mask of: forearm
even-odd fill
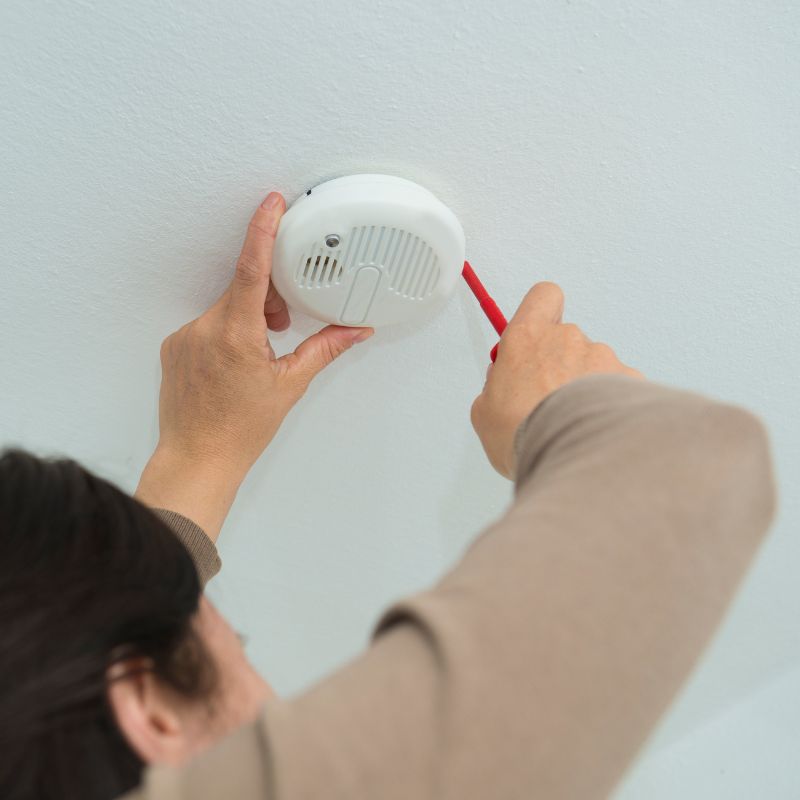
[[[575,381],[547,399],[518,434],[517,497],[507,515],[475,542],[460,564],[433,590],[399,606],[388,615],[383,627],[413,627],[433,643],[438,660],[450,674],[432,704],[446,707],[445,773],[458,775],[450,796],[470,797],[470,787],[500,765],[496,796],[522,796],[531,790],[550,798],[604,797],[616,783],[691,670],[722,617],[770,522],[774,501],[770,461],[763,428],[749,413],[694,395],[623,377],[599,376]]]
[[[273,741],[319,742],[283,771],[288,799],[325,788],[329,798],[405,797],[468,798],[498,797],[599,798],[610,792],[692,669],[721,618],[767,528],[773,508],[772,477],[765,436],[759,423],[749,413],[694,395],[624,377],[600,376],[577,380],[549,397],[521,429],[518,441],[518,494],[507,514],[475,541],[458,565],[434,588],[393,606],[382,619],[371,652],[290,707],[282,719],[264,721]],[[325,775],[308,776],[301,765],[321,759]]]
[[[216,541],[229,511],[234,501],[243,477],[213,463],[194,460],[158,446],[146,465],[134,496],[149,507],[168,509],[179,513],[195,522],[212,541]]]

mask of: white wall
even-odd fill
[[[800,8],[793,2],[494,2],[200,2],[189,0],[140,0],[136,3],[5,0],[0,9],[0,170],[2,225],[0,441],[73,456],[130,490],[155,441],[159,340],[205,307],[227,282],[248,216],[265,191],[277,186],[291,199],[310,184],[351,171],[391,171],[427,185],[458,213],[468,236],[468,255],[509,313],[532,282],[552,278],[566,288],[568,316],[651,376],[756,408],[770,426],[782,488],[780,518],[713,648],[622,791],[621,797],[753,797],[744,786],[760,786],[770,798],[796,796],[780,736],[800,734],[798,591],[798,447],[798,283],[800,172]],[[281,692],[292,693],[346,660],[362,646],[382,605],[438,576],[477,531],[504,508],[510,490],[485,464],[467,416],[495,338],[463,286],[442,315],[424,327],[382,332],[319,380],[249,477],[224,534],[225,570],[211,594],[249,636],[253,658]],[[274,337],[278,351],[290,348],[315,325],[299,318],[294,331]],[[735,762],[750,782],[728,781],[714,758]],[[715,736],[715,721],[734,713],[741,724]],[[752,730],[763,730],[762,747],[743,760]],[[667,762],[674,792],[659,778]]]

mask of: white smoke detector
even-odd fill
[[[272,280],[283,298],[292,307],[322,321],[343,325],[379,327],[407,320],[450,297],[458,281],[465,260],[465,239],[463,229],[454,214],[428,190],[406,179],[380,174],[358,174],[327,181],[307,191],[287,210],[280,223],[273,256]]]

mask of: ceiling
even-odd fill
[[[425,184],[456,212],[466,232],[468,257],[508,314],[535,280],[554,279],[566,290],[568,316],[652,378],[752,407],[768,422],[782,488],[780,518],[712,648],[622,793],[633,798],[657,772],[652,759],[800,667],[797,619],[800,509],[795,488],[800,480],[798,269],[800,181],[800,7],[791,2],[666,2],[642,7],[620,0],[573,2],[285,2],[142,0],[134,4],[5,1],[0,10],[0,243],[2,247],[0,441],[74,457],[131,491],[155,442],[160,340],[203,310],[228,281],[249,215],[267,190],[281,189],[289,200],[320,180],[357,171],[391,172]],[[488,468],[469,423],[469,405],[481,386],[494,335],[464,286],[435,319],[382,332],[349,353],[318,379],[247,480],[222,537],[223,570],[210,594],[249,638],[254,661],[282,693],[294,693],[358,652],[384,604],[440,576],[476,533],[506,507],[511,488]],[[275,350],[287,351],[317,326],[299,316],[292,331],[274,336]],[[800,708],[800,677],[790,688],[777,713]],[[705,751],[690,748],[678,765],[702,764]],[[752,702],[745,714],[769,713]]]

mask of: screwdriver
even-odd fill
[[[475,296],[484,312],[498,335],[502,335],[507,325],[507,320],[480,280],[475,273],[469,262],[465,260],[462,274],[468,286]],[[490,351],[491,362],[495,361],[499,344],[499,340]]]

